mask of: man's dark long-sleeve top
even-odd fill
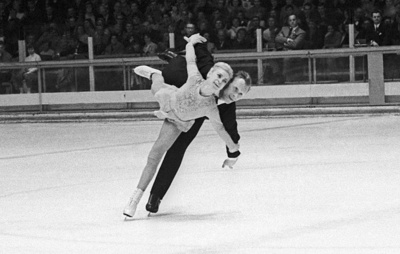
[[[188,76],[186,66],[186,59],[181,56],[177,56],[176,58],[172,59],[170,63],[163,69],[162,74],[166,83],[172,85],[179,87],[186,83]],[[219,111],[221,120],[226,130],[231,137],[234,142],[237,144],[240,138],[237,128],[236,115],[236,105],[234,102],[229,104],[221,104],[217,106]],[[214,64],[214,60],[212,55],[208,52],[206,44],[202,43],[195,45],[195,50],[197,61],[197,65],[200,72],[205,79],[207,74]],[[231,154],[227,148],[228,157],[232,158],[236,158],[240,155],[239,151],[232,153]]]

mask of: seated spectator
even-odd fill
[[[85,32],[89,37],[93,37],[95,32],[95,22],[92,21],[92,19],[85,19],[83,23],[83,25]]]
[[[93,41],[94,53],[96,55],[101,55],[104,53],[105,49],[109,43],[110,39],[110,34],[108,33],[106,33],[106,31],[104,28],[103,24],[100,23],[96,25],[96,30],[93,37]]]
[[[314,10],[312,3],[305,3],[304,2],[303,7],[299,14],[299,20],[303,21],[302,22],[302,23],[307,24],[310,22],[318,23],[319,21],[319,15],[316,10],[315,8]]]
[[[17,17],[17,13],[14,9],[10,9],[10,12],[8,21],[4,26],[4,42],[6,46],[9,53],[13,56],[17,56],[18,54],[18,41],[20,37],[20,29],[23,29],[22,20]],[[15,0],[14,3],[16,2]]]
[[[309,23],[308,21],[308,31],[306,35],[304,47],[304,49],[320,49],[323,47],[324,41],[324,36],[321,31],[320,29],[314,21],[310,21]]]
[[[241,28],[237,31],[237,35],[236,39],[232,41],[232,49],[251,49],[252,47],[252,45],[247,34],[247,32],[246,28]]]
[[[283,22],[282,23],[283,25],[286,20],[287,21],[288,16],[294,14],[298,15],[300,10],[299,9],[295,4],[293,0],[284,0],[285,4],[280,10],[280,20],[285,21]]]
[[[237,34],[237,30],[241,27],[240,24],[239,18],[237,17],[233,17],[231,23],[232,23],[230,28],[229,28],[227,32],[230,39],[233,40],[235,39]]]
[[[253,2],[253,6],[249,8],[246,12],[246,16],[249,20],[250,19],[256,16],[261,20],[265,20],[266,17],[265,16],[267,12],[267,10],[265,7],[261,6],[261,0],[254,0]]]
[[[207,42],[206,41],[207,45],[207,49],[210,53],[214,53],[216,50],[215,44],[211,41],[211,37],[209,32],[205,32],[201,35],[205,38],[206,38]]]
[[[196,33],[196,27],[194,23],[195,22],[188,21],[185,26],[184,30],[183,31],[183,35],[181,31],[177,31],[175,35],[175,47],[176,51],[180,51],[185,50],[185,49],[187,42],[183,37],[185,36],[189,37],[194,34]]]
[[[45,61],[53,60],[54,56],[55,56],[55,52],[51,47],[51,42],[46,42],[42,44],[39,55],[40,55],[41,59]]]
[[[290,5],[285,5],[282,9],[280,13],[280,24],[282,24],[284,26],[288,25],[287,21],[289,16],[294,15],[295,13],[295,7],[293,5],[289,4]]]
[[[242,4],[241,0],[229,0],[227,4],[227,9],[229,17],[236,17],[239,11],[240,12],[246,12],[246,10],[242,5]]]
[[[212,39],[215,43],[218,39],[218,31],[221,30],[225,30],[223,31],[227,32],[225,24],[222,19],[217,19],[218,20],[215,20],[213,28],[212,26],[211,35]]]
[[[90,21],[92,25],[95,24],[96,20],[96,17],[94,12],[94,8],[93,4],[89,1],[88,0],[85,4],[85,10],[83,16],[84,14],[84,20],[90,20]]]
[[[227,50],[231,49],[232,46],[230,38],[227,35],[224,29],[221,29],[217,31],[217,38],[214,42],[217,52],[219,50]]]
[[[62,35],[60,41],[55,45],[54,46],[55,50],[55,54],[61,58],[62,59],[64,58],[69,59],[75,52],[75,50],[77,46],[75,42],[76,42],[71,36],[69,30],[65,30]]]
[[[106,55],[116,55],[123,54],[125,50],[123,45],[119,40],[117,35],[116,34],[112,34],[111,37],[110,42],[107,46],[104,53]]]
[[[144,34],[143,37],[144,42],[143,51],[143,55],[146,56],[153,56],[157,55],[157,48],[158,48],[157,44],[153,42],[151,37],[150,34]]]
[[[268,28],[263,31],[263,38],[265,43],[265,47],[269,50],[276,50],[276,46],[275,39],[280,29],[279,28],[276,23],[276,22],[275,18],[271,17],[269,18],[268,19]]]
[[[168,49],[170,48],[169,35],[169,33],[168,32],[164,32],[162,38],[162,40],[161,41],[157,43],[157,51],[159,52],[163,52]]]
[[[32,67],[27,69],[25,68],[21,70],[15,75],[14,80],[15,85],[19,88],[20,93],[27,93],[36,92],[37,90],[37,85],[38,77],[37,70],[39,70],[35,67]],[[25,58],[25,62],[36,62],[41,61],[41,59],[39,55],[35,53],[35,49],[34,49],[33,45],[28,45],[27,49],[29,55]]]
[[[4,94],[6,91],[5,87],[2,86],[2,83],[5,82],[10,82],[11,78],[11,70],[4,69],[0,69],[0,94]],[[10,53],[8,53],[5,49],[5,45],[3,41],[0,41],[0,63],[8,63],[12,61],[12,57]]]
[[[341,44],[342,34],[338,31],[335,28],[332,24],[329,24],[327,28],[327,32],[324,37],[324,44],[323,48],[326,49],[335,48],[339,48]]]
[[[143,53],[143,47],[139,41],[137,40],[135,36],[131,36],[129,39],[129,42],[125,48],[125,54],[130,54],[138,56],[141,56]]]

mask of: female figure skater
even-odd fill
[[[204,38],[200,36],[192,36],[186,46],[186,56],[188,76],[187,82],[180,88],[165,84],[160,71],[147,66],[139,66],[134,69],[135,73],[152,80],[151,90],[160,105],[160,110],[155,112],[156,116],[164,120],[160,133],[151,150],[148,156],[147,162],[135,191],[123,212],[125,216],[132,217],[143,194],[155,174],[162,157],[175,141],[182,131],[185,132],[193,125],[194,119],[205,116],[209,118],[214,128],[222,139],[224,140],[230,152],[235,152],[239,150],[239,145],[234,143],[222,124],[217,107],[217,99],[221,90],[233,76],[233,70],[228,64],[221,62],[216,63],[209,72],[206,80],[203,79],[197,67],[195,53],[193,45],[198,42],[204,42]]]

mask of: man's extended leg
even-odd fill
[[[206,118],[199,118],[201,119],[196,119],[194,124],[190,130],[185,133],[181,133],[177,139],[171,147],[167,152],[160,167],[155,180],[152,187],[148,204],[146,205],[146,209],[150,212],[154,213],[158,211],[158,207],[159,203],[162,199],[166,193],[170,186],[180,166],[187,148],[196,136],[200,129],[205,119]]]

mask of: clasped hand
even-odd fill
[[[192,43],[194,45],[198,43],[203,43],[207,41],[207,39],[202,36],[198,33],[196,34],[194,34],[189,37],[184,36],[184,38],[188,43]]]

